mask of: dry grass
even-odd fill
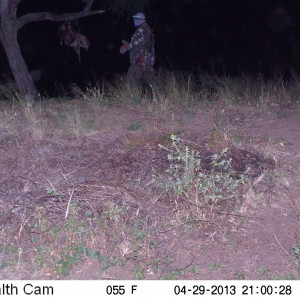
[[[299,82],[298,78],[294,78],[288,82],[284,81],[282,78],[270,79],[265,79],[262,75],[254,76],[241,76],[237,77],[223,76],[215,76],[206,74],[202,74],[199,78],[201,83],[201,93],[203,97],[203,100],[224,101],[228,103],[243,104],[248,104],[260,106],[264,106],[272,104],[281,104],[288,105],[299,101],[300,90],[299,89]]]
[[[167,72],[160,72],[158,76],[156,85],[152,87],[133,87],[129,86],[126,80],[122,79],[113,83],[100,82],[93,86],[89,86],[84,90],[74,85],[70,88],[72,96],[67,99],[46,99],[40,102],[33,102],[29,99],[20,99],[15,84],[9,82],[0,85],[0,98],[5,101],[2,105],[13,105],[11,110],[2,109],[0,113],[0,120],[1,128],[10,134],[18,135],[29,134],[33,141],[40,141],[49,134],[64,134],[79,137],[94,131],[114,126],[112,119],[111,125],[101,119],[106,108],[112,105],[131,106],[136,106],[139,111],[160,113],[171,116],[179,109],[187,113],[193,114],[193,107],[199,103],[221,103],[258,106],[263,107],[270,105],[289,105],[300,102],[300,88],[296,77],[287,84],[282,79],[272,80],[265,80],[262,76],[252,77],[242,76],[237,78],[204,74],[200,74],[198,79],[190,74]],[[222,130],[223,115],[219,114],[216,118],[216,128]]]
[[[35,103],[32,101],[27,99],[23,100],[19,99],[18,105],[23,113],[27,127],[22,131],[25,132],[30,132],[33,141],[37,142],[42,140],[44,133],[43,127],[42,122],[43,124],[42,115],[42,108],[41,103]]]
[[[74,135],[78,137],[91,130],[100,130],[103,124],[98,117],[103,109],[103,105],[138,105],[142,110],[159,112],[172,114],[172,111],[179,109],[192,113],[194,105],[201,102],[224,102],[230,104],[255,105],[261,107],[274,104],[287,105],[300,102],[300,88],[296,77],[288,84],[281,79],[273,80],[265,80],[262,76],[252,77],[243,76],[236,78],[228,76],[218,76],[201,73],[198,79],[190,74],[167,72],[160,72],[158,76],[156,85],[152,87],[148,86],[144,87],[139,86],[133,87],[129,86],[126,80],[122,79],[113,83],[99,83],[93,86],[88,86],[84,91],[74,84],[71,88],[71,98],[61,100],[55,105],[59,107],[55,113],[50,105],[57,100],[38,102],[33,102],[29,99],[20,99],[15,84],[9,82],[0,85],[0,97],[14,106],[14,115],[9,115],[5,110],[1,112],[1,127],[11,131],[11,132],[21,124],[15,124],[16,120],[25,122],[25,131],[30,132],[34,141],[41,140],[44,134],[49,134],[51,130],[59,129],[59,131]]]

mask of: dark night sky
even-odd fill
[[[165,68],[188,71],[195,73],[197,69],[236,75],[243,73],[251,74],[262,73],[269,76],[276,72],[282,72],[287,77],[290,69],[299,70],[300,64],[300,1],[295,0],[159,0],[154,2],[147,13],[149,24],[155,27],[156,41],[157,68]],[[82,63],[78,63],[76,55],[72,50],[60,45],[57,37],[58,23],[50,22],[41,22],[28,25],[19,32],[19,40],[23,54],[30,70],[35,69],[41,69],[43,78],[37,83],[40,89],[52,89],[55,82],[68,83],[72,82],[83,83],[95,78],[101,78],[112,79],[115,74],[126,72],[128,65],[128,53],[124,56],[119,55],[120,40],[129,39],[134,30],[131,20],[120,18],[108,11],[107,13],[82,19],[72,24],[90,39],[91,47],[89,51],[82,50]],[[66,12],[80,8],[80,1],[74,0],[24,0],[19,10],[20,14],[30,11],[39,11],[48,9],[54,12]],[[1,64],[0,71],[2,75],[8,72],[8,67],[2,48],[0,47]],[[101,8],[101,0],[95,0],[95,8]]]

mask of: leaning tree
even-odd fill
[[[2,44],[5,52],[7,56],[9,65],[21,95],[25,97],[36,98],[38,97],[38,92],[31,77],[27,66],[22,55],[18,40],[18,33],[19,29],[32,22],[42,21],[46,20],[58,22],[63,21],[71,21],[80,18],[97,14],[103,13],[105,10],[92,10],[92,7],[94,0],[80,0],[85,4],[83,9],[81,11],[62,14],[54,14],[50,12],[33,12],[18,16],[17,10],[19,5],[22,0],[0,0],[0,41]]]

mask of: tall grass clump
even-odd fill
[[[43,121],[42,114],[42,107],[40,102],[35,102],[31,99],[26,98],[28,99],[19,98],[17,104],[17,105],[21,110],[23,113],[25,121],[26,128],[23,129],[22,132],[23,133],[29,132],[34,142],[41,141],[44,135],[44,130],[42,126]]]
[[[11,134],[26,135],[28,132],[34,141],[38,141],[42,139],[43,135],[42,122],[41,114],[42,110],[40,103],[35,101],[29,97],[21,97],[18,90],[17,85],[12,81],[8,80],[7,82],[0,84],[0,99],[10,104],[6,108],[1,114],[1,127],[3,126]]]
[[[13,100],[16,96],[17,90],[15,84],[11,81],[7,82],[0,82],[0,99],[1,103],[0,114],[0,130],[8,135],[16,135],[18,131],[17,129],[16,122],[16,117],[15,113],[12,112],[11,106],[14,102]]]
[[[101,86],[98,82],[94,85],[90,84],[89,86],[84,89],[79,88],[77,85],[73,85],[71,89],[72,91],[72,95],[77,99],[85,101],[86,103],[101,104],[119,103],[124,104],[141,104],[143,98],[147,98],[147,95],[144,94],[142,85],[130,85],[126,78],[120,78],[112,82],[103,82]]]
[[[108,101],[107,100],[104,87],[104,82],[101,86],[97,81],[96,85],[89,84],[84,90],[74,84],[71,87],[71,94],[77,99],[83,100],[85,102],[92,104],[100,105],[104,104]]]
[[[8,101],[13,102],[20,96],[18,96],[19,94],[17,86],[15,82],[11,80],[8,80],[4,82],[0,82],[0,101]]]
[[[185,74],[178,72],[173,72],[164,71],[159,72],[154,82],[151,84],[144,83],[135,85],[129,84],[125,77],[110,84],[107,84],[107,94],[111,102],[117,102],[125,104],[137,104],[145,106],[151,110],[167,111],[174,107],[190,105],[199,100],[199,94],[196,90],[195,80],[191,74]]]
[[[297,80],[293,79],[288,82],[282,79],[282,77],[266,79],[260,74],[256,76],[250,76],[242,75],[238,76],[218,75],[204,74],[199,75],[200,86],[201,94],[204,95],[204,100],[215,101],[223,101],[227,103],[240,104],[246,104],[260,106],[266,106],[274,104],[290,104],[298,101],[300,94],[300,87]]]
[[[195,103],[200,100],[200,94],[198,89],[194,78],[191,73],[171,72],[165,71],[158,74],[157,83],[153,89],[153,94],[154,99],[159,107],[171,108],[173,105],[182,107],[189,106]]]
[[[263,106],[276,103],[291,102],[291,96],[284,81],[281,78],[277,79],[271,79],[267,80],[262,77],[264,76],[251,77],[245,76],[233,78],[233,77],[224,76],[219,82],[219,96],[220,100],[228,101],[232,103],[245,104],[254,104],[259,106]]]
[[[131,104],[141,104],[143,103],[143,99],[147,98],[145,94],[143,96],[143,90],[142,85],[130,85],[126,79],[127,78],[121,78],[112,83],[108,83],[107,86],[108,92],[108,96],[111,102],[113,103],[118,102],[116,103]]]

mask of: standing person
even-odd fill
[[[128,70],[127,77],[129,84],[134,85],[141,81],[148,84],[153,87],[154,82],[155,78],[155,74],[153,66],[155,62],[154,41],[154,35],[152,30],[146,21],[144,13],[140,12],[132,16],[136,29],[131,39],[130,43],[124,40],[122,42],[123,44],[120,49],[120,53],[123,54],[128,50],[130,51],[130,66]]]

